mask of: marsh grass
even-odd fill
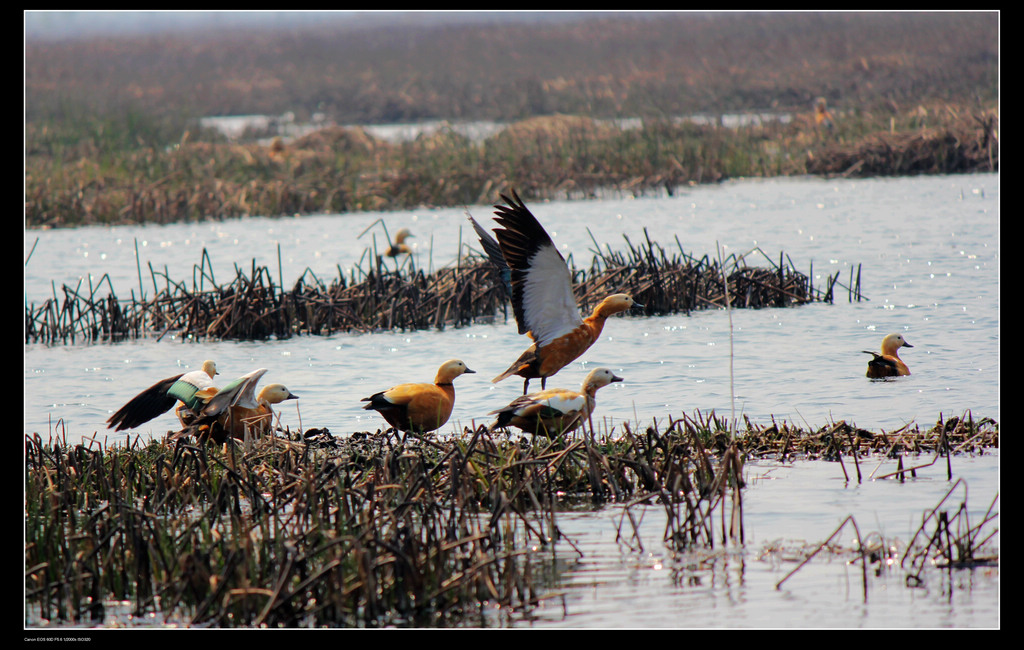
[[[686,510],[703,506],[700,513],[680,515],[681,527],[695,529],[716,509],[686,479],[698,432],[667,434],[654,450],[631,434],[623,442],[590,438],[527,441],[481,429],[449,440],[403,439],[385,432],[356,434],[341,440],[322,430],[264,439],[248,454],[230,444],[222,447],[134,440],[122,446],[103,446],[90,441],[73,446],[26,437],[26,597],[41,618],[87,624],[104,619],[104,600],[131,601],[134,615],[158,612],[167,620],[182,619],[195,626],[440,626],[483,620],[481,611],[497,607],[528,613],[552,587],[536,578],[561,540],[576,549],[558,528],[556,511],[565,500],[601,504],[646,491],[649,497]],[[713,531],[689,534],[693,543],[712,543]],[[707,460],[702,458],[701,480],[714,482]],[[645,473],[642,488],[633,468]]]
[[[624,425],[618,432],[590,423],[573,438],[524,437],[481,427],[450,436],[403,437],[391,431],[359,432],[337,438],[325,429],[283,430],[249,448],[131,439],[117,446],[88,439],[76,445],[35,435],[25,437],[26,603],[40,619],[94,626],[105,618],[105,602],[129,602],[134,615],[159,614],[163,620],[195,626],[344,627],[485,625],[497,609],[522,617],[558,591],[555,557],[580,555],[576,542],[559,528],[559,513],[566,508],[620,507],[619,540],[628,546],[642,545],[633,511],[641,504],[664,507],[668,518],[662,543],[673,552],[704,551],[742,541],[743,460],[759,454],[788,458],[804,446],[812,458],[828,449],[838,425],[807,432],[787,425],[738,427],[733,445],[725,418],[698,412],[639,427]],[[954,454],[998,445],[998,426],[988,418],[977,422],[966,416],[930,428],[871,434],[851,426],[852,439],[892,453],[898,436],[904,452],[944,444]],[[984,555],[985,535],[977,532],[997,516],[990,511],[983,521],[968,526],[964,514],[941,518],[925,552],[959,550],[950,566]],[[921,559],[909,556],[915,572]]]
[[[675,192],[681,187],[743,176],[951,173],[998,169],[999,12],[722,12],[588,15],[561,23],[507,21],[463,24],[371,25],[328,20],[297,33],[289,29],[235,30],[142,37],[27,40],[25,62],[25,224],[30,227],[162,222],[487,204],[511,186],[528,199],[578,197],[606,191],[634,194]],[[397,144],[371,138],[360,128],[331,127],[292,139],[287,131],[251,133],[235,142],[201,126],[203,116],[290,114],[310,124],[388,124],[446,120],[505,123],[509,127],[479,143],[448,129]],[[793,119],[725,127],[723,115],[774,114]],[[818,128],[811,109],[819,95],[828,101],[834,128]],[[621,127],[621,118],[639,119],[640,128]]]
[[[248,340],[353,331],[441,329],[492,320],[500,314],[507,316],[507,294],[493,265],[475,253],[462,257],[456,265],[428,274],[408,260],[391,263],[369,249],[347,277],[341,272],[329,284],[307,269],[288,291],[281,286],[280,273],[252,262],[248,271],[236,265],[232,280],[218,284],[205,248],[190,281],[174,279],[149,265],[149,284],[144,286],[140,266],[138,293],[133,289],[128,300],[118,299],[106,274],[96,283],[80,280],[74,288],[65,285],[40,304],[25,304],[25,342],[72,343],[79,341],[115,341],[151,336],[159,340],[169,333],[185,337]],[[818,288],[781,253],[777,263],[757,248],[744,256],[733,255],[722,262],[685,253],[678,239],[670,250],[650,240],[645,231],[645,241],[635,244],[627,239],[628,251],[598,250],[589,268],[572,269],[573,288],[581,308],[586,311],[610,293],[629,292],[644,308],[645,315],[678,313],[725,306],[721,268],[725,267],[733,306],[750,308],[791,306],[815,302],[833,302],[839,282],[838,272]],[[859,276],[850,273],[849,300],[861,300]]]
[[[663,120],[646,120],[640,128],[623,128],[576,116],[543,116],[517,123],[479,144],[448,129],[398,145],[374,139],[358,128],[330,127],[286,144],[193,141],[189,132],[171,147],[142,146],[112,151],[81,143],[68,147],[39,142],[41,129],[28,128],[29,152],[26,158],[26,225],[34,227],[194,221],[255,215],[274,216],[485,204],[513,184],[524,198],[579,198],[612,191],[632,195],[675,193],[682,187],[732,178],[807,174],[838,175],[885,175],[998,170],[998,122],[995,113],[946,106],[922,109],[931,121],[918,115],[896,122],[885,116],[854,119],[825,134],[804,118],[788,124],[773,122],[736,128]],[[116,142],[128,136],[109,134]]]

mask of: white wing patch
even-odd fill
[[[211,415],[220,414],[230,407],[237,406],[254,410],[258,405],[255,395],[255,388],[262,376],[268,371],[264,367],[241,376],[226,386],[210,399],[203,409],[203,415]]]
[[[541,347],[570,332],[581,325],[583,321],[571,289],[571,277],[565,261],[553,246],[546,246],[539,249],[530,260],[523,293],[523,313],[527,328],[532,332],[534,341]]]
[[[539,399],[536,403],[541,404],[565,414],[575,413],[581,411],[584,407],[586,403],[585,397],[580,395],[570,398],[564,395],[555,395],[544,399]]]
[[[194,387],[198,390],[210,387],[214,385],[213,379],[204,370],[198,370],[194,371],[191,371],[181,376],[177,381]]]
[[[260,379],[268,371],[264,367],[243,375],[244,382],[238,395],[232,402],[231,406],[240,406],[245,408],[254,409],[259,405],[256,399],[256,387]]]

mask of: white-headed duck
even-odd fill
[[[389,246],[385,253],[389,257],[396,257],[402,254],[407,254],[411,253],[410,247],[404,243],[407,238],[414,237],[407,228],[402,228],[396,233],[394,243]]]
[[[873,359],[869,361],[866,376],[870,378],[881,378],[911,375],[910,370],[898,355],[898,348],[903,347],[915,347],[906,341],[900,333],[893,333],[884,337],[881,347],[882,355],[868,350],[862,352],[873,355]]]
[[[452,412],[455,400],[454,379],[463,373],[476,373],[460,360],[449,360],[440,366],[433,383],[404,383],[361,400],[369,403],[362,408],[378,411],[390,425],[401,431],[421,433],[436,430],[447,422]]]
[[[490,426],[491,430],[511,425],[531,434],[552,437],[572,431],[581,425],[593,411],[596,405],[595,393],[598,389],[611,383],[623,380],[607,368],[597,368],[588,373],[579,392],[560,388],[548,389],[518,397],[507,406],[490,413],[498,416],[495,422]]]
[[[615,294],[607,297],[596,306],[590,316],[582,319],[573,293],[568,266],[545,230],[513,190],[511,198],[501,195],[507,205],[496,205],[496,222],[503,227],[494,230],[503,261],[511,271],[511,301],[520,334],[528,334],[534,342],[506,371],[491,381],[498,382],[512,375],[524,377],[524,395],[528,392],[529,379],[540,378],[544,389],[548,378],[580,356],[599,338],[607,317],[637,306],[628,294]],[[488,250],[487,238],[481,236],[481,244]],[[494,263],[500,267],[502,263],[489,253]],[[475,224],[478,233],[482,230]]]
[[[251,440],[265,435],[272,430],[274,413],[271,406],[298,397],[282,384],[278,383],[266,385],[256,395],[255,387],[268,369],[257,369],[233,381],[208,399],[197,415],[178,415],[186,428],[171,438],[194,434],[199,439],[223,443],[228,437],[243,440],[248,436]]]
[[[215,362],[208,360],[203,362],[201,369],[163,379],[140,393],[123,406],[108,419],[108,428],[113,428],[117,431],[135,428],[167,412],[179,401],[183,404],[179,409],[194,415],[198,413],[210,397],[217,392],[213,384],[213,377],[218,374]]]

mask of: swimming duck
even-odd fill
[[[446,362],[440,366],[433,383],[404,383],[361,400],[369,403],[362,408],[378,411],[390,425],[403,432],[416,432],[421,433],[436,430],[447,422],[452,412],[455,400],[454,378],[465,373],[475,373],[462,361],[453,359]]]
[[[534,342],[506,371],[491,381],[496,383],[512,375],[524,377],[524,395],[528,392],[529,379],[540,378],[544,389],[548,378],[580,356],[599,338],[607,317],[638,306],[628,294],[615,294],[607,297],[596,306],[590,316],[582,319],[572,291],[571,278],[568,266],[545,230],[513,190],[512,197],[500,196],[508,205],[496,205],[496,221],[503,227],[495,230],[503,261],[511,271],[511,299],[520,334],[528,334]],[[489,237],[481,237],[481,243],[487,251]],[[495,265],[500,263],[491,256]]]
[[[117,431],[135,428],[167,412],[178,402],[183,403],[179,410],[195,415],[216,392],[213,382],[213,377],[218,374],[215,362],[211,360],[203,361],[201,369],[163,379],[140,393],[123,406],[108,419],[108,428],[113,428]]]
[[[402,228],[395,234],[395,242],[386,250],[385,254],[389,257],[397,257],[398,255],[411,253],[410,247],[404,243],[407,238],[414,237],[407,228]]]
[[[255,395],[255,387],[268,369],[257,369],[231,382],[210,398],[197,414],[178,415],[186,427],[171,439],[194,434],[201,439],[222,443],[229,437],[244,440],[247,435],[251,438],[261,437],[272,430],[274,413],[271,406],[290,399],[300,398],[282,384],[278,383],[266,385]]]
[[[869,361],[866,376],[870,378],[880,378],[910,375],[909,367],[898,357],[898,348],[903,347],[915,347],[905,341],[902,335],[897,332],[884,337],[881,347],[882,355],[868,350],[862,352],[873,355],[873,359]]]
[[[611,383],[624,381],[607,368],[597,368],[588,373],[579,391],[558,388],[548,389],[518,397],[507,406],[489,413],[498,415],[495,422],[490,426],[491,430],[512,425],[528,433],[552,437],[572,431],[580,426],[594,410],[596,404],[595,395],[598,389]]]

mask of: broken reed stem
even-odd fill
[[[716,248],[718,252],[719,264],[722,271],[722,278],[723,288],[725,295],[725,306],[728,317],[729,333],[729,365],[731,418],[730,419],[730,432],[732,436],[732,440],[735,441],[735,426],[736,422],[735,413],[734,358],[734,343],[732,313],[728,279],[725,275],[725,267],[722,258],[722,250],[716,240]],[[779,275],[781,281],[782,268],[780,256]]]
[[[776,590],[781,589],[782,584],[808,563],[834,539],[848,523],[853,527],[856,535],[857,547],[861,557],[862,579],[862,589],[864,602],[867,602],[867,567],[866,552],[858,526],[853,516],[848,516],[825,541],[818,545],[816,549],[776,584]]]

